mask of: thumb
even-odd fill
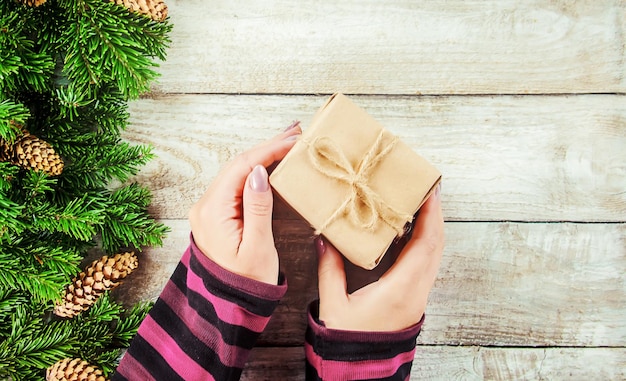
[[[265,168],[261,165],[256,165],[247,178],[243,193],[243,226],[242,241],[252,242],[258,244],[268,241],[273,242],[272,225],[272,218],[273,198],[268,179],[268,174]]]
[[[318,237],[315,243],[318,254],[318,282],[320,301],[320,318],[325,315],[325,310],[334,308],[347,298],[347,284],[343,260],[340,253],[331,245],[322,239],[322,237]]]

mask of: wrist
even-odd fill
[[[194,240],[193,234],[190,234],[190,245],[191,255],[195,258],[199,265],[213,277],[228,286],[256,297],[268,300],[277,301],[283,297],[287,289],[287,281],[283,274],[279,273],[277,278],[277,283],[268,283],[239,274],[226,268],[219,264],[208,256],[204,254],[196,244]]]
[[[326,340],[334,340],[360,342],[364,342],[398,340],[402,340],[414,338],[418,336],[426,316],[423,314],[418,322],[404,329],[398,330],[381,331],[361,330],[339,329],[326,327],[325,323],[319,319],[319,301],[317,300],[309,304],[308,311],[308,322],[309,326],[317,335]]]

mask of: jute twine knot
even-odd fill
[[[306,142],[308,146],[308,153],[310,161],[317,171],[329,177],[345,183],[349,186],[348,196],[327,220],[316,230],[315,234],[320,234],[339,217],[347,215],[350,222],[355,226],[371,231],[376,228],[378,221],[382,221],[394,229],[399,237],[404,233],[404,227],[406,223],[411,221],[413,216],[396,210],[382,199],[369,185],[368,180],[372,171],[376,166],[394,147],[397,142],[397,137],[393,136],[391,139],[385,139],[385,131],[382,130],[373,144],[361,160],[354,168],[343,151],[328,137],[318,137],[310,142]],[[387,144],[383,140],[390,140]]]

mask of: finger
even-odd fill
[[[387,277],[391,275],[400,278],[413,278],[416,272],[425,271],[430,271],[434,268],[436,273],[442,254],[444,243],[444,225],[443,214],[441,209],[440,192],[440,185],[437,188],[421,208],[410,240],[400,254],[396,262],[385,276]],[[392,273],[397,273],[397,275],[392,275]]]
[[[229,194],[223,196],[241,195],[247,177],[256,165],[261,165],[268,168],[274,162],[282,160],[296,142],[290,138],[299,135],[293,133],[284,139],[273,140],[249,150],[239,155],[226,167],[222,170],[214,182],[219,183],[219,188]]]
[[[295,139],[294,136],[296,137],[302,133],[301,127],[300,125],[300,121],[295,121],[287,127],[284,131],[276,135],[272,138],[268,140],[262,142],[253,147],[252,149],[263,147],[271,144],[274,142],[286,139]]]
[[[242,242],[255,243],[254,247],[269,242],[273,245],[272,222],[272,213],[273,199],[269,184],[267,170],[261,165],[256,165],[246,178],[246,185],[243,192],[243,225]]]
[[[347,286],[344,266],[342,258],[338,251],[331,245],[326,242],[322,237],[318,237],[315,242],[318,255],[318,284],[320,300],[320,309],[333,308],[347,298]],[[319,315],[322,316],[322,310]]]

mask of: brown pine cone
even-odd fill
[[[45,0],[19,0],[17,1],[27,6],[33,7],[37,7],[45,3],[47,1]]]
[[[83,272],[78,275],[67,288],[61,302],[54,309],[54,314],[61,317],[71,318],[86,310],[94,304],[99,296],[120,284],[122,280],[138,266],[138,261],[136,256],[133,252],[128,252],[123,254],[117,254],[112,257],[104,256],[100,259],[95,261]]]
[[[147,15],[156,21],[164,21],[167,16],[167,6],[163,0],[111,0],[111,1],[117,3],[115,4],[123,6],[127,8],[132,12],[136,12],[141,13]]]
[[[10,158],[12,150],[12,145],[11,145],[5,140],[1,138],[0,139],[0,161],[3,162],[11,162]]]
[[[59,361],[47,368],[46,373],[46,381],[76,381],[80,380],[95,381],[106,381],[102,371],[96,367],[90,365],[85,361],[78,358],[74,359],[66,358]]]
[[[43,171],[52,176],[56,176],[61,174],[64,168],[64,164],[61,158],[55,151],[51,145],[43,140],[25,131],[18,137],[14,143],[10,144],[4,140],[0,139],[0,160],[10,162],[21,167],[33,169],[37,171]]]

